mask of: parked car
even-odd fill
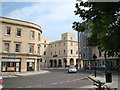
[[[74,66],[72,65],[68,67],[68,73],[77,73],[77,68]]]
[[[3,79],[1,73],[0,76],[0,90],[3,88]]]

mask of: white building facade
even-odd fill
[[[73,66],[81,64],[80,63],[80,61],[78,61],[78,41],[76,39],[75,34],[71,33],[65,33],[61,35],[61,40],[56,41],[52,42],[49,42],[49,40],[50,39],[45,39],[46,43],[47,46],[45,46],[45,50],[43,51],[45,51],[42,57],[43,57],[44,67],[46,66],[47,67],[64,67],[70,65],[75,65]],[[46,41],[48,40],[48,42]]]

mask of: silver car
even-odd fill
[[[68,73],[77,73],[77,70],[75,66],[69,66],[68,69]]]

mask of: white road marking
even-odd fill
[[[47,86],[45,85],[40,85],[43,86]]]
[[[77,79],[75,80],[79,80],[81,79]]]
[[[59,83],[52,83],[54,85]]]
[[[22,87],[17,87],[20,88],[24,88]]]
[[[58,82],[61,83],[66,83],[64,82]]]
[[[28,88],[31,88],[33,86],[28,86]]]
[[[39,84],[41,85],[36,85],[33,87],[40,87],[45,86],[47,85],[43,85]]]
[[[24,87],[27,88],[29,87]]]
[[[67,81],[65,82],[69,82],[71,81]]]
[[[43,85],[39,85],[37,86],[41,86]]]
[[[75,79],[71,81],[76,81],[76,79]]]

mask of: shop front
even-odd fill
[[[20,72],[21,63],[21,59],[12,59],[4,58],[2,59],[1,70],[3,72]]]
[[[33,59],[28,59],[27,62],[27,71],[34,71],[35,69],[35,60]]]

